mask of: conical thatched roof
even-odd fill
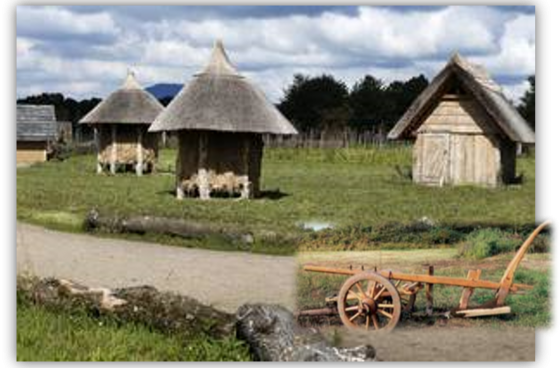
[[[429,111],[435,107],[435,103],[445,91],[451,78],[456,78],[464,89],[478,102],[492,118],[500,130],[512,141],[524,143],[535,143],[535,135],[533,130],[510,102],[504,96],[499,85],[494,82],[482,66],[471,64],[457,53],[455,53],[445,67],[432,81],[429,85],[417,98],[389,133],[388,137],[393,140],[409,136],[422,124]]]
[[[112,93],[80,120],[80,123],[87,124],[106,124],[110,123],[125,124],[151,124],[155,118],[164,108],[156,98],[141,87],[135,78],[133,73],[129,72],[123,84],[119,89]]]
[[[263,93],[238,72],[230,62],[220,41],[215,44],[209,64],[187,84],[167,107],[155,120],[149,130],[154,131],[197,130],[208,130],[232,132],[246,132],[280,134],[298,134],[290,122],[281,114],[273,104],[268,101]]]

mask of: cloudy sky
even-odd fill
[[[404,79],[423,73],[430,78],[442,67],[452,52],[458,51],[472,61],[483,64],[502,86],[508,98],[517,100],[527,87],[526,77],[535,72],[535,15],[533,7],[489,7],[477,6],[455,7],[357,7],[263,6],[259,7],[223,6],[17,6],[17,97],[44,92],[60,92],[75,98],[103,97],[120,85],[129,67],[135,71],[140,82],[145,86],[157,83],[185,83],[206,64],[214,39],[222,39],[233,63],[263,89],[272,101],[277,101],[295,73],[317,74],[330,73],[343,80],[350,86],[367,73],[388,82],[397,79]]]

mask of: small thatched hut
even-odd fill
[[[177,131],[179,146],[176,168],[177,181],[176,190],[177,198],[183,198],[185,194],[197,194],[203,199],[209,199],[211,193],[225,192],[235,194],[240,194],[242,198],[248,198],[259,193],[259,183],[263,145],[262,134],[297,134],[296,130],[286,118],[269,102],[261,91],[256,88],[233,67],[226,55],[222,43],[218,41],[215,45],[209,64],[187,84],[153,123],[148,131]]]
[[[535,144],[535,133],[502,93],[501,89],[489,76],[481,66],[471,64],[456,53],[444,68],[418,97],[389,133],[389,139],[415,139],[414,147],[413,178],[415,182],[430,185],[445,185],[475,184],[492,187],[502,183],[509,183],[515,180],[516,143]]]
[[[18,104],[16,113],[17,117],[17,145],[16,158],[17,164],[23,163],[28,164],[47,161],[50,144],[56,140],[57,130],[57,123],[55,115],[55,108],[51,105],[28,105]]]
[[[108,168],[112,174],[116,173],[118,168],[123,169],[134,169],[139,176],[147,171],[151,173],[154,169],[158,154],[158,143],[159,135],[147,132],[149,126],[158,114],[163,111],[163,107],[156,98],[140,87],[133,74],[129,72],[123,85],[101,102],[84,117],[80,120],[80,124],[88,124],[94,128],[98,155],[97,164],[97,172],[99,173]]]

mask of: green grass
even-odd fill
[[[18,299],[17,314],[17,361],[249,361],[250,357],[246,346],[233,338],[218,340],[202,336],[187,340],[152,330],[137,324],[120,324],[108,318],[94,318],[81,311],[75,311],[71,313],[56,312]]]
[[[483,229],[469,234],[459,248],[459,256],[461,257],[475,259],[481,259],[493,256],[501,253],[514,252],[519,243],[508,234],[498,229]]]
[[[493,189],[466,186],[437,188],[415,185],[401,173],[411,166],[411,147],[398,145],[378,148],[322,149],[270,149],[265,151],[262,169],[262,189],[272,196],[249,201],[237,201],[229,199],[215,199],[208,201],[193,199],[178,201],[173,197],[175,150],[162,150],[159,165],[160,173],[139,178],[131,174],[112,176],[95,174],[95,157],[91,155],[75,156],[63,162],[50,162],[17,170],[17,218],[21,220],[69,231],[81,231],[78,219],[83,218],[90,209],[96,208],[103,213],[114,215],[153,215],[175,217],[250,230],[254,233],[275,233],[289,238],[301,234],[301,224],[310,221],[327,222],[338,227],[351,226],[356,224],[373,225],[391,222],[412,222],[424,217],[437,222],[466,223],[498,223],[521,224],[534,222],[535,204],[534,157],[523,157],[518,160],[518,173],[524,173],[524,184]],[[283,254],[293,252],[295,247],[285,244],[269,243],[264,236],[251,250],[255,252]],[[181,243],[188,246],[206,246],[186,241],[171,240],[165,237],[160,241]],[[280,191],[280,198],[272,198],[276,190]],[[227,249],[229,245],[219,244],[214,247]]]

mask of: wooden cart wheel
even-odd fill
[[[355,328],[364,329],[370,331],[380,331],[387,332],[392,330],[396,326],[399,321],[401,310],[401,305],[400,296],[397,290],[394,286],[391,281],[380,275],[372,272],[364,272],[351,277],[343,284],[338,297],[337,306],[340,317],[344,325],[350,328]]]

